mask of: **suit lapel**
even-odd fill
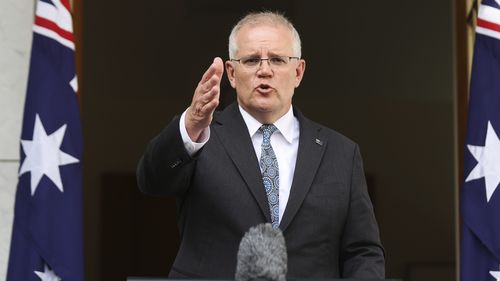
[[[309,190],[313,181],[320,163],[327,144],[326,139],[321,137],[321,128],[304,117],[302,115],[298,110],[294,110],[295,114],[299,121],[300,125],[300,133],[298,150],[295,170],[290,195],[284,214],[280,223],[280,229],[284,232],[291,222],[296,214]]]
[[[270,211],[262,181],[262,177],[251,139],[249,135],[248,130],[238,108],[237,103],[233,103],[214,118],[214,122],[212,127],[216,136],[223,145],[229,156],[232,160],[260,208],[267,221],[271,223]]]

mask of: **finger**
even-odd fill
[[[218,85],[213,87],[208,91],[204,93],[199,94],[194,97],[192,103],[192,107],[196,109],[195,111],[196,115],[201,116],[203,116],[205,111],[201,109],[214,100],[218,101],[219,97],[220,88]]]
[[[217,86],[215,86],[208,92],[204,94],[201,98],[201,102],[204,104],[206,104],[210,102],[214,99],[218,99],[219,92],[219,87]]]
[[[202,77],[201,81],[199,82],[202,84],[209,80],[216,72],[216,67],[213,62],[205,72]]]
[[[217,94],[217,98],[212,99],[211,101],[204,105],[201,109],[201,114],[207,116],[205,115],[209,115],[213,114],[213,113],[218,105],[219,105],[219,101],[218,96]]]
[[[201,90],[203,95],[204,94],[210,91],[213,87],[218,86],[220,85],[220,81],[219,77],[218,77],[214,75],[207,81],[201,85]]]
[[[215,70],[215,75],[216,75],[220,78],[221,78],[224,70],[224,64],[221,58],[220,57],[216,57],[214,60],[212,65],[214,66]]]

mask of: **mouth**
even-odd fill
[[[257,91],[262,94],[266,94],[270,93],[273,89],[270,85],[266,84],[260,84],[254,89]]]

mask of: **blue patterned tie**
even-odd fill
[[[263,135],[263,141],[261,146],[262,150],[261,151],[260,166],[262,174],[263,182],[268,199],[271,215],[271,220],[273,228],[277,229],[279,225],[279,175],[278,162],[270,141],[271,136],[277,129],[274,125],[270,124],[271,125],[262,125],[259,129]]]

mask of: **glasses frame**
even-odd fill
[[[270,61],[271,59],[276,58],[280,58],[285,59],[283,60],[287,62],[281,66],[285,66],[289,64],[292,59],[296,59],[298,60],[302,59],[299,57],[291,56],[287,56],[275,55],[277,56],[273,56],[266,58],[259,58],[250,56],[248,57],[242,57],[238,59],[232,59],[231,57],[230,61],[238,62],[239,64],[248,69],[257,69],[261,67],[263,62],[263,61],[267,61],[269,67],[279,67],[279,65],[273,65]],[[259,60],[259,63],[254,66],[248,66],[241,62],[243,60],[248,58],[249,59],[254,59]]]

